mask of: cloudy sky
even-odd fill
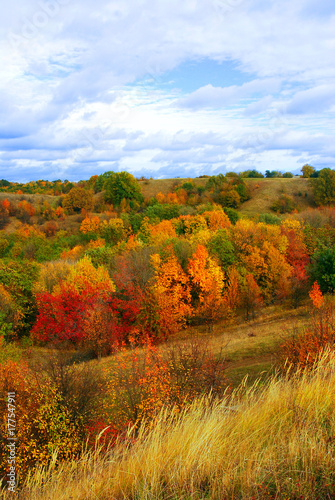
[[[335,0],[93,0],[16,0],[2,4],[0,24],[0,178],[16,181],[68,179],[79,180],[110,170],[126,170],[137,176],[180,177],[250,169],[291,171],[297,174],[306,162],[318,168],[335,167],[334,115],[335,103]]]

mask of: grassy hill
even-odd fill
[[[309,185],[309,180],[304,178],[296,177],[298,178],[283,178],[261,179],[245,179],[251,190],[252,198],[244,203],[239,210],[242,214],[249,216],[271,212],[271,207],[273,203],[279,196],[283,194],[291,196],[297,205],[298,211],[303,210],[314,205],[312,191]]]
[[[292,197],[299,211],[314,206],[312,191],[309,185],[309,180],[301,177],[292,177],[294,178],[244,179],[250,188],[251,194],[251,199],[242,204],[238,211],[247,216],[272,212],[271,207],[273,203],[280,195],[285,194]],[[191,181],[197,186],[205,186],[208,178],[199,178],[189,179],[164,179],[139,181],[140,183],[144,197],[155,197],[159,192],[166,194],[173,191],[175,186]]]
[[[178,414],[161,411],[155,426],[149,432],[143,427],[136,438],[130,431],[124,442],[107,452],[101,452],[98,447],[93,453],[86,453],[80,460],[62,464],[56,469],[52,463],[47,470],[40,469],[29,479],[17,498],[28,500],[52,500],[56,499],[96,500],[188,500],[192,499],[235,500],[258,500],[293,499],[318,500],[334,498],[335,492],[334,455],[335,418],[334,410],[335,388],[335,357],[327,355],[323,357],[314,373],[281,378],[273,375],[261,389],[257,382],[247,390],[241,385],[233,394],[213,403],[204,398],[196,401],[187,409]],[[10,494],[4,492],[4,499],[10,499]]]

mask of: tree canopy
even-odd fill
[[[144,200],[140,186],[134,176],[127,172],[124,171],[116,173],[111,171],[105,173],[98,177],[96,184],[105,190],[105,202],[112,203],[116,206],[119,206],[123,199],[130,202],[131,206],[135,201],[140,203]]]
[[[314,195],[315,201],[317,205],[329,205],[335,203],[335,171],[329,168],[323,168],[319,173],[318,177],[312,180],[312,184],[314,191]]]

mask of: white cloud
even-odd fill
[[[215,148],[229,144],[231,151],[227,163],[246,165],[244,146],[262,154],[262,158],[249,156],[256,168],[264,165],[264,156],[270,155],[272,162],[276,144],[278,161],[286,161],[282,169],[298,161],[302,154],[314,155],[315,163],[335,160],[328,140],[316,139],[330,129],[334,108],[334,92],[335,4],[330,0],[326,0],[321,4],[316,0],[245,0],[230,2],[223,0],[143,1],[73,0],[16,0],[15,5],[3,4],[0,22],[0,105],[0,176],[10,177],[10,172],[35,175],[37,170],[55,178],[54,172],[60,172],[69,177],[80,172],[80,164],[75,161],[81,148],[86,155],[87,170],[104,169],[106,161],[119,168],[145,169],[175,171],[175,167],[191,169],[192,161],[203,168],[219,169],[221,155]],[[163,78],[166,72],[186,62],[208,61],[234,61],[245,81],[213,85],[209,74],[207,83],[188,95],[181,89],[171,87]],[[311,141],[293,140],[291,134],[304,133]],[[11,155],[5,161],[1,151]]]

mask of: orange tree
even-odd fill
[[[187,317],[191,315],[191,297],[188,277],[181,266],[171,247],[168,247],[165,256],[161,257],[158,253],[151,256],[151,260],[154,270],[154,277],[150,285],[151,297],[154,296],[157,304],[156,310],[158,315],[159,330],[163,338],[164,338],[178,331],[185,324]]]
[[[219,265],[210,257],[206,248],[202,245],[197,245],[196,250],[189,261],[188,268],[188,273],[190,280],[194,312],[195,316],[203,320],[212,328],[213,323],[218,319],[226,315],[227,313],[226,305],[222,294],[224,285],[224,274]]]

